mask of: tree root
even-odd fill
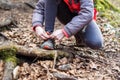
[[[2,80],[13,80],[13,75],[12,74],[15,67],[15,64],[13,62],[9,62],[9,61],[5,63],[4,73],[3,78]]]
[[[58,50],[48,50],[50,51],[42,49],[41,49],[37,47],[33,48],[29,48],[15,44],[14,43],[9,41],[5,41],[4,43],[0,45],[0,51],[3,50],[15,49],[16,50],[16,54],[30,57],[47,57],[54,58],[55,54],[57,54],[57,56],[62,56],[69,57],[69,54],[66,52]]]
[[[6,40],[5,42],[0,45],[0,56],[4,56],[3,57],[5,61],[5,66],[3,80],[13,80],[13,71],[17,63],[17,60],[15,55],[18,54],[16,55],[21,55],[29,57],[34,57],[45,58],[43,57],[47,58],[45,57],[49,58],[53,58],[54,60],[54,64],[53,68],[54,68],[56,64],[56,60],[58,56],[64,57],[68,57],[69,55],[68,53],[63,51],[57,50],[48,50],[50,51],[42,49],[36,47],[34,48],[29,48],[22,46],[16,44],[10,41]]]

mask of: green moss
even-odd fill
[[[108,8],[108,10],[112,10],[115,11],[120,12],[120,10],[116,7],[111,4],[109,0],[94,0],[94,4],[98,11],[106,11]]]
[[[10,49],[6,49],[0,50],[0,54],[1,58],[5,61],[12,62],[16,64],[17,62],[16,54],[17,50],[16,48],[12,48]]]
[[[49,54],[49,58],[54,58],[55,55],[51,54]]]
[[[14,56],[10,56],[12,57],[7,57],[3,60],[6,62],[11,62],[15,64],[13,65],[17,65],[18,59]]]
[[[120,21],[120,16],[119,18],[120,14],[119,12],[117,12],[109,10],[104,11],[106,12],[100,12],[99,16],[103,18],[107,18],[108,22],[114,27],[120,27],[120,24],[119,26],[120,23],[119,24]]]
[[[4,58],[5,57],[14,56],[16,53],[16,49],[14,48],[10,48],[12,49],[6,49],[0,50],[0,55]]]

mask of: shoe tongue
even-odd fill
[[[54,42],[54,39],[48,38],[50,39],[44,40],[44,42],[47,41]]]

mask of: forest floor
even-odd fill
[[[32,59],[33,58],[25,58],[22,56],[17,56],[24,61],[16,66],[19,67],[18,73],[17,80],[120,80],[120,35],[120,30],[118,27],[117,29],[110,25],[107,19],[105,18],[101,18],[98,14],[97,22],[103,34],[104,40],[104,47],[100,50],[94,50],[87,47],[82,47],[70,46],[75,44],[75,40],[74,37],[69,38],[64,38],[62,42],[61,41],[62,47],[62,49],[65,49],[73,53],[71,54],[75,55],[69,58],[65,57],[61,58],[58,58],[54,68],[54,60],[50,59],[38,59],[37,57]],[[38,47],[42,41],[42,40],[37,37],[36,36],[32,29],[32,25],[31,23],[33,10],[29,8],[24,10],[20,9],[13,9],[10,11],[8,11],[0,10],[0,21],[3,21],[11,15],[17,20],[17,28],[11,28],[11,30],[6,30],[0,32],[2,33],[10,39],[8,40],[10,40],[20,45],[32,48],[34,47]],[[0,80],[2,79],[4,67],[4,63],[3,60],[0,60]],[[55,29],[61,28],[63,26],[56,18]],[[60,47],[60,44],[59,43],[55,44],[59,47]],[[23,0],[24,3],[25,0]],[[72,52],[75,51],[75,53]],[[21,0],[17,0],[19,1]]]

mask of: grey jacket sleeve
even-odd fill
[[[39,25],[41,25],[42,27],[44,20],[44,11],[45,7],[44,9],[45,5],[45,1],[44,3],[45,0],[39,0],[37,4],[33,13],[32,21],[32,25],[33,27]]]
[[[67,33],[68,37],[69,37],[75,34],[87,24],[91,21],[93,17],[93,14],[94,10],[93,12],[94,8],[93,1],[91,0],[80,0],[80,10],[77,16],[74,17],[69,23],[64,26],[64,31]]]

